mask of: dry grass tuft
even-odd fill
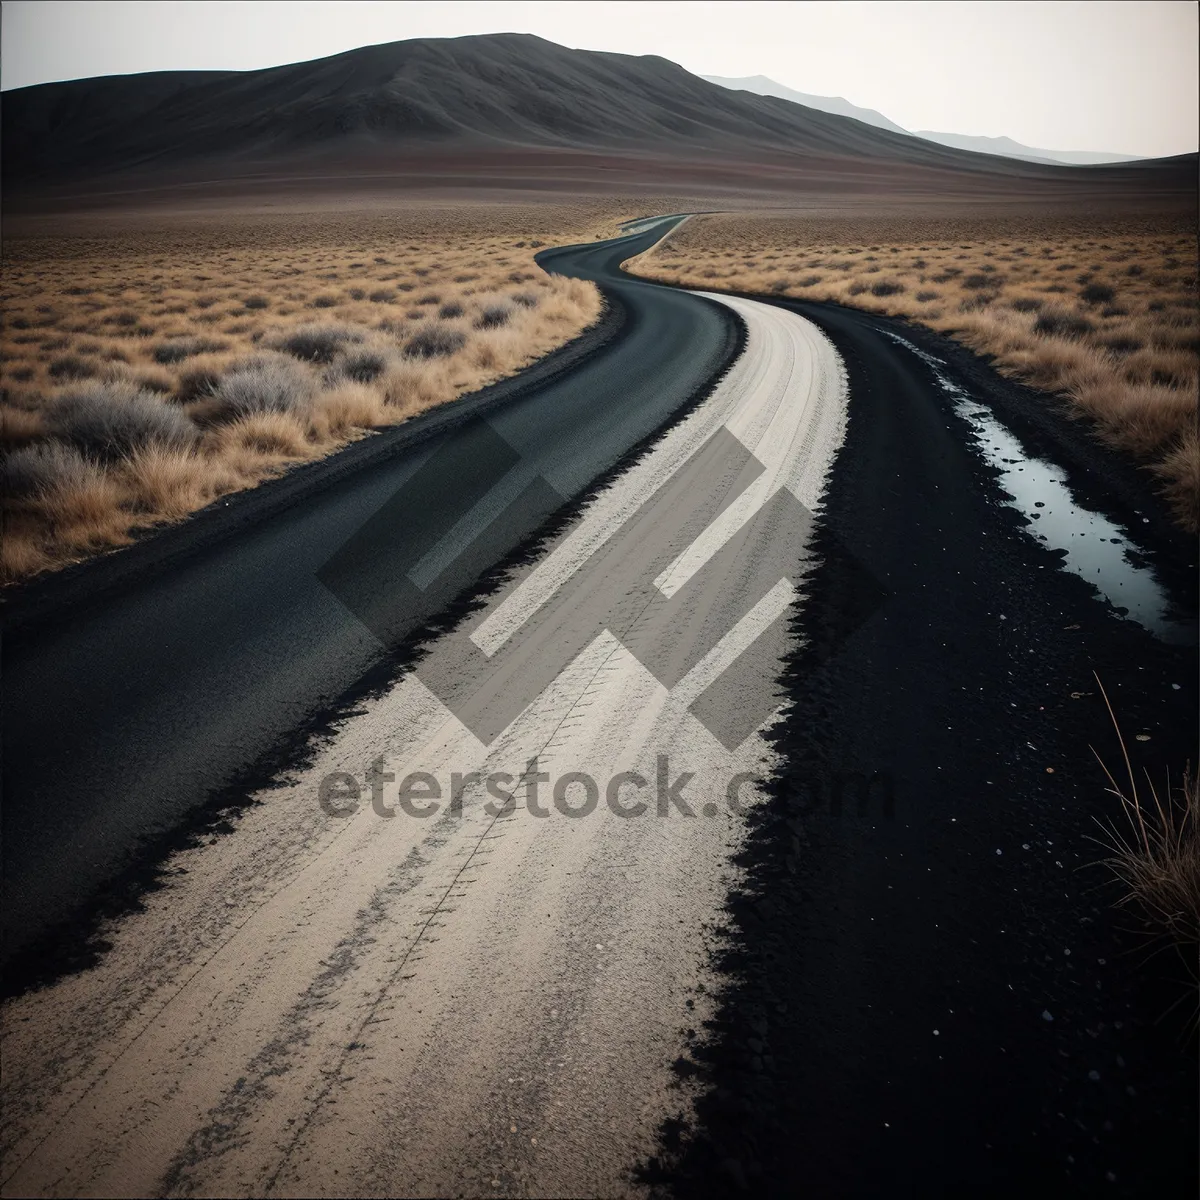
[[[1194,953],[1200,945],[1200,786],[1186,769],[1180,786],[1172,788],[1168,780],[1161,793],[1147,772],[1145,789],[1140,791],[1126,744],[1102,684],[1100,689],[1117,733],[1128,781],[1121,785],[1097,755],[1109,784],[1109,791],[1121,800],[1129,828],[1127,833],[1110,824],[1104,831],[1103,843],[1113,851],[1106,862],[1126,890],[1119,903],[1139,910],[1149,930]]]
[[[314,431],[321,440],[338,439],[349,436],[356,430],[366,430],[391,424],[394,417],[380,391],[364,382],[348,382],[319,395],[313,422]]]
[[[286,411],[257,411],[241,416],[220,429],[213,442],[219,458],[226,458],[237,467],[244,469],[247,455],[256,454],[268,460],[282,459],[300,461],[310,457],[311,446],[307,437],[308,422]]]
[[[626,265],[637,274],[678,285],[830,301],[917,321],[991,357],[999,372],[1068,399],[1103,440],[1136,456],[1163,481],[1163,488],[1181,525],[1196,530],[1200,497],[1200,446],[1195,435],[1200,384],[1200,296],[1197,291],[1197,244],[1191,216],[1023,216],[1006,213],[937,215],[925,209],[887,217],[831,214],[720,214],[691,219],[651,250]]]
[[[1194,427],[1185,432],[1176,444],[1153,468],[1165,481],[1163,490],[1168,499],[1190,529],[1200,527],[1200,435]]]
[[[136,509],[154,518],[175,519],[185,516],[220,496],[241,486],[240,476],[218,460],[189,449],[177,449],[156,445],[139,450],[122,465],[121,478],[128,486],[130,501]]]

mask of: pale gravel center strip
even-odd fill
[[[657,445],[587,509],[579,523],[471,633],[472,641],[487,654],[494,655],[585,561],[723,425],[768,468],[654,583],[670,598],[781,487],[787,488],[811,511],[817,508],[831,461],[845,434],[847,382],[841,358],[818,328],[795,314],[764,304],[711,293],[697,293],[728,306],[747,323],[747,349],[701,406],[669,431]]]

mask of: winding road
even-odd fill
[[[370,466],[342,472],[335,461],[306,474],[330,481],[293,499],[294,477],[238,498],[250,515],[239,523],[211,510],[198,525],[236,534],[192,545],[194,522],[162,534],[136,553],[89,565],[78,580],[48,581],[5,614],[3,949],[6,960],[63,921],[131,866],[187,813],[224,790],[267,779],[278,764],[271,754],[296,729],[318,718],[392,648],[669,419],[733,360],[741,334],[730,311],[715,303],[623,278],[618,263],[652,244],[673,221],[646,233],[542,256],[548,267],[603,280],[620,316],[619,327],[587,359],[545,379],[545,367],[379,436],[338,456],[357,466],[364,450],[375,454]],[[521,462],[509,481],[542,479],[548,487],[522,491],[500,521],[446,529],[440,522],[447,509],[493,460],[499,438]],[[339,589],[368,620],[368,626],[329,592],[318,571],[379,512],[387,530],[359,560],[334,562]],[[397,602],[392,589],[438,543],[453,568],[422,579]],[[419,489],[403,487],[434,454],[440,458]],[[402,521],[391,520],[387,503],[401,491]],[[381,596],[387,624],[370,619]],[[157,559],[183,547],[161,570]],[[275,493],[290,502],[271,506]]]
[[[746,350],[712,393],[588,503],[542,552],[514,570],[462,627],[433,640],[416,669],[346,722],[309,768],[244,816],[236,835],[175,858],[183,874],[116,930],[113,948],[95,970],[28,1001],[30,1018],[9,1034],[10,1085],[29,1101],[28,1116],[5,1158],[25,1160],[10,1189],[91,1194],[234,1193],[610,1195],[625,1191],[633,1158],[652,1154],[656,1122],[670,1113],[672,1063],[685,1049],[678,1027],[701,979],[705,927],[721,910],[730,853],[769,757],[755,729],[777,706],[752,707],[787,653],[787,616],[825,475],[845,430],[845,378],[831,344],[804,319],[749,301],[726,301],[748,329]],[[400,782],[420,772],[420,802],[398,810]]]
[[[512,383],[352,448],[316,489],[281,482],[243,512],[211,517],[236,537],[179,532],[145,553],[63,582],[73,621],[55,619],[52,593],[13,612],[6,677],[5,934],[18,971],[37,971],[36,948],[214,793],[252,792],[231,833],[197,828],[137,908],[106,921],[95,963],[5,1004],[4,1195],[625,1195],[668,1178],[679,1193],[875,1194],[891,1180],[1001,1191],[1056,1177],[1141,1183],[1115,1144],[1089,1157],[1087,1139],[1155,1112],[1160,1171],[1179,1165],[1164,1148],[1187,1114],[1178,1078],[1154,1091],[1164,1059],[1120,986],[1096,978],[1108,935],[1062,880],[1086,792],[1062,767],[1081,747],[1075,688],[1092,665],[1140,664],[1128,712],[1168,748],[1179,741],[1177,676],[1192,655],[1116,618],[1025,531],[919,351],[874,319],[812,306],[664,289],[622,277],[618,266],[671,228],[674,218],[616,240],[542,253],[543,266],[599,280],[615,304],[603,333]],[[1120,1057],[1138,1100],[1090,1082]],[[842,804],[846,772],[892,789]],[[944,370],[982,388],[967,362]]]

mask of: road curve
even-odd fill
[[[711,383],[736,353],[740,332],[729,310],[707,300],[622,277],[619,262],[650,245],[675,222],[670,218],[629,238],[543,252],[549,269],[599,281],[623,319],[618,334],[572,370],[531,386],[519,379],[499,385],[486,427],[464,421],[461,404],[381,435],[385,454],[307,495],[303,481],[326,471],[322,463],[238,498],[231,509],[271,516],[180,552],[161,569],[143,570],[116,586],[98,587],[145,549],[159,556],[223,519],[217,512],[161,533],[147,546],[104,559],[34,589],[19,615],[7,604],[4,671],[3,952],[5,961],[73,914],[177,825],[183,815],[244,781],[299,728],[317,719],[391,647],[493,565],[569,498],[577,495]],[[524,480],[542,479],[549,487],[527,489],[502,519],[445,529],[441,519],[458,495],[480,483],[498,436],[521,458]],[[371,517],[387,526],[367,557],[342,554],[335,564],[338,596],[351,600],[356,616],[321,582],[319,571]],[[455,567],[409,588],[402,606],[391,603],[396,584],[433,544],[448,550]],[[388,503],[434,454],[441,456],[422,489],[407,488],[398,514]],[[370,619],[381,598],[389,615],[386,626]],[[352,464],[369,443],[342,452]]]
[[[706,931],[719,916],[744,820],[771,757],[761,733],[777,707],[773,682],[791,645],[787,627],[826,473],[845,432],[846,377],[832,344],[805,319],[752,301],[724,300],[747,326],[747,349],[712,393],[599,492],[527,562],[514,567],[410,671],[346,722],[306,771],[262,795],[230,835],[175,856],[168,886],[107,932],[113,946],[95,969],[11,1002],[6,1013],[6,1194],[619,1195],[634,1188],[634,1170],[681,1099],[672,1066],[705,1016]],[[426,771],[441,789],[441,808],[424,818],[398,807],[400,781]],[[575,820],[563,810],[588,806],[587,775],[605,800]],[[464,777],[458,814],[449,803],[455,773]]]

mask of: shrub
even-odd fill
[[[281,337],[276,344],[278,348],[293,356],[313,363],[330,364],[346,342],[361,341],[362,336],[337,326],[308,325],[300,327]]]
[[[249,310],[260,310],[265,309],[269,306],[269,302],[266,297],[259,295],[254,295],[246,298],[244,302],[244,307]]]
[[[336,307],[339,302],[339,298],[333,294],[326,293],[314,296],[311,302],[311,306],[315,308],[331,308]]]
[[[532,309],[538,306],[539,299],[536,293],[527,291],[515,293],[511,297],[514,303],[524,308]]]
[[[416,304],[420,306],[433,306],[438,305],[441,301],[440,296],[434,292],[423,296],[416,300]]]
[[[173,397],[177,402],[186,403],[205,395],[212,395],[218,387],[220,376],[216,369],[210,366],[193,366],[182,373]]]
[[[370,292],[368,298],[371,301],[377,303],[386,303],[392,301],[395,297],[395,290],[388,288],[380,288]]]
[[[855,282],[849,287],[848,291],[851,296],[857,296],[867,291],[868,289],[866,284]]]
[[[1142,349],[1144,343],[1140,338],[1129,336],[1115,336],[1103,340],[1102,344],[1111,352],[1122,355],[1130,354]]]
[[[489,329],[501,327],[508,323],[512,313],[512,309],[510,305],[502,303],[486,305],[475,322],[475,327],[479,329]]]
[[[1038,298],[1022,297],[1011,301],[1011,308],[1021,313],[1035,312],[1041,309],[1044,302]]]
[[[59,487],[85,484],[95,473],[97,469],[73,446],[56,441],[49,441],[20,448],[6,455],[0,462],[0,489],[7,495],[20,498],[27,498],[43,495]]]
[[[924,290],[916,293],[915,298],[917,302],[926,303],[935,300],[939,298],[939,293],[932,291]]]
[[[193,422],[182,412],[128,383],[105,383],[97,382],[77,391],[63,395],[48,415],[48,424],[51,430],[86,454],[101,458],[123,457],[136,448],[154,443],[183,447],[193,443],[198,432]]]
[[[452,355],[462,348],[466,342],[466,337],[462,332],[439,325],[430,325],[414,334],[404,346],[404,356],[419,358],[433,358]]]
[[[85,359],[71,355],[67,355],[52,360],[48,369],[48,375],[55,379],[84,379],[93,376],[96,371],[96,367]]]
[[[213,394],[218,403],[228,412],[237,416],[272,412],[289,413],[307,408],[311,402],[314,388],[312,379],[301,366],[282,357],[264,356],[246,360],[236,365],[222,377]]]
[[[877,297],[881,297],[893,295],[901,293],[905,291],[905,286],[899,282],[891,281],[879,281],[871,286],[871,293]]]
[[[1084,317],[1058,310],[1041,313],[1034,325],[1034,331],[1041,334],[1066,338],[1080,338],[1094,329],[1093,323]]]
[[[823,276],[816,274],[812,274],[797,280],[795,286],[805,288],[814,286],[822,281]],[[877,284],[876,288],[884,285]]]
[[[349,354],[337,365],[337,374],[358,383],[370,383],[379,377],[387,367],[387,360],[382,354],[367,350],[359,350]]]
[[[1081,289],[1080,296],[1083,301],[1090,305],[1110,303],[1114,299],[1115,291],[1111,286],[1097,283],[1090,283]]]
[[[967,275],[962,281],[962,286],[967,289],[972,290],[978,290],[989,287],[994,285],[994,281],[985,273]]]
[[[180,362],[187,358],[198,354],[223,350],[227,348],[227,344],[202,338],[190,337],[179,337],[160,344],[155,349],[153,355],[156,362],[166,365]]]
[[[442,305],[439,311],[439,317],[446,319],[461,317],[464,312],[462,305],[457,302],[449,302]]]

